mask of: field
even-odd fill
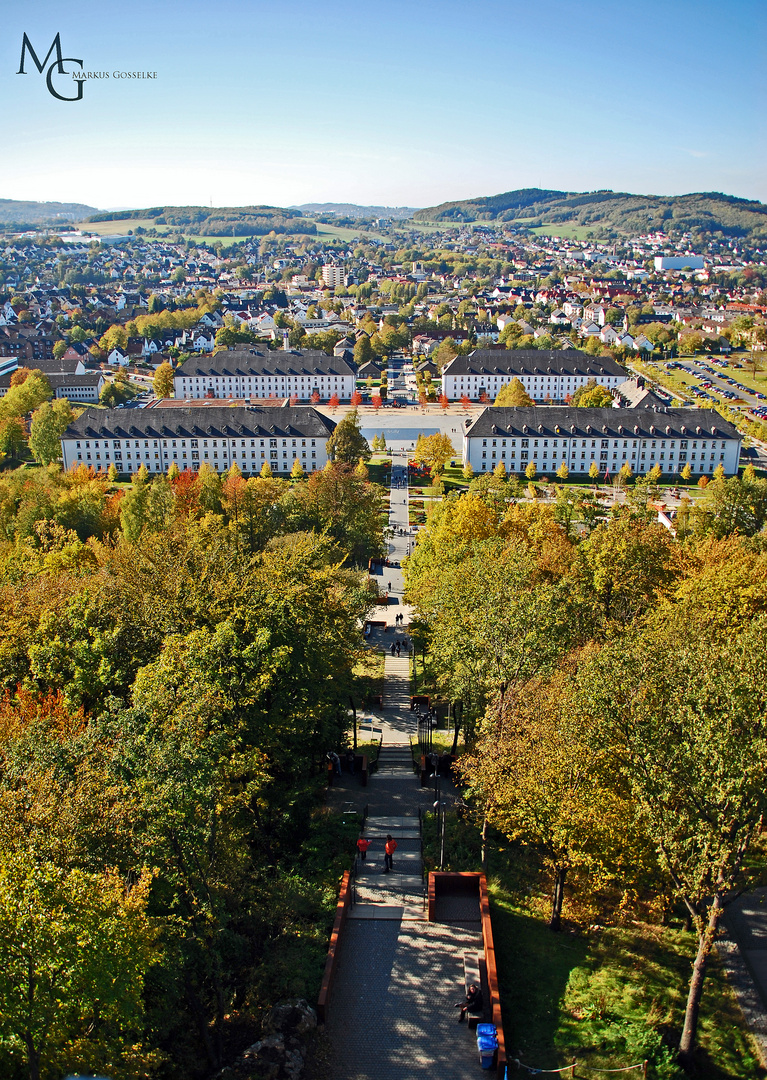
[[[594,229],[590,226],[580,226],[572,224],[563,223],[559,224],[544,224],[530,229],[531,232],[537,235],[542,235],[558,237],[580,241],[584,241],[594,235]]]

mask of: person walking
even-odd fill
[[[397,843],[390,834],[387,834],[385,846],[385,868],[384,872],[387,873],[391,870],[393,870],[393,855],[397,847]]]
[[[357,842],[357,848],[360,855],[361,861],[366,861],[366,853],[371,844],[371,841],[363,836],[360,836]]]
[[[391,656],[394,657],[396,653],[396,646],[394,642],[392,642],[390,649],[391,653]]]
[[[396,652],[397,658],[399,658],[401,653],[401,646],[399,641],[397,641],[396,646]]]

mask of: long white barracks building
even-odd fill
[[[276,407],[182,406],[145,409],[88,409],[67,428],[61,439],[64,469],[83,464],[105,472],[113,463],[120,474],[133,474],[143,464],[150,474],[165,473],[174,462],[182,470],[198,471],[203,462],[221,473],[236,463],[244,475],[258,474],[267,461],[275,474],[289,474],[297,458],[306,474],[321,469],[327,464],[327,442],[336,424],[312,407]]]
[[[664,474],[673,475],[689,464],[694,475],[711,475],[721,463],[727,476],[737,474],[741,447],[741,434],[714,410],[689,408],[671,409],[636,409],[557,407],[518,408],[488,407],[465,430],[463,444],[464,463],[470,463],[475,473],[490,472],[502,461],[508,473],[523,474],[530,463],[535,463],[537,475],[553,476],[564,462],[571,474],[587,473],[595,463],[601,475],[615,476],[626,463],[635,474],[644,474],[658,464]]]
[[[201,354],[186,361],[174,375],[174,398],[188,400],[204,398],[263,399],[288,399],[294,396],[299,403],[309,403],[316,393],[315,399],[326,402],[335,394],[341,402],[348,402],[354,392],[356,383],[356,369],[342,358],[328,355],[318,350],[267,350],[249,346],[231,350],[223,350],[211,355]]]
[[[444,367],[442,377],[443,393],[451,400],[460,400],[464,395],[473,401],[482,400],[486,396],[492,403],[502,386],[518,378],[532,399],[539,402],[564,403],[576,390],[592,381],[612,390],[628,379],[628,372],[611,358],[603,356],[595,357],[576,350],[498,350],[484,349],[457,356]]]

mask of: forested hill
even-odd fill
[[[416,211],[413,207],[399,207],[368,205],[361,205],[349,203],[327,203],[305,203],[291,208],[310,215],[329,214],[350,219],[383,218],[394,220],[405,220],[411,218]]]
[[[666,232],[698,231],[704,234],[745,237],[753,240],[767,236],[767,208],[765,204],[715,192],[695,193],[679,196],[645,196],[606,190],[581,193],[532,188],[512,191],[493,196],[449,202],[415,211],[415,221],[467,222],[498,221],[518,222],[531,227],[563,223],[592,228],[596,238],[613,235],[633,235],[661,229]]]
[[[95,213],[95,208],[84,204],[72,203],[30,201],[7,199],[0,199],[0,224],[10,224],[19,225],[26,224],[35,225],[40,224],[67,223],[82,220],[85,216]]]
[[[146,221],[148,227],[159,225],[178,227],[201,236],[240,236],[265,235],[270,232],[296,234],[316,234],[316,224],[306,219],[298,210],[267,206],[222,207],[218,208],[198,206],[161,206],[144,209],[94,213],[87,220],[91,222],[117,221],[142,219]]]

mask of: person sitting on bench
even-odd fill
[[[466,997],[464,1001],[455,1003],[455,1007],[460,1008],[460,1012],[458,1022],[462,1022],[467,1012],[475,1012],[481,1010],[483,1005],[482,992],[479,986],[475,983],[471,983],[468,989]]]

